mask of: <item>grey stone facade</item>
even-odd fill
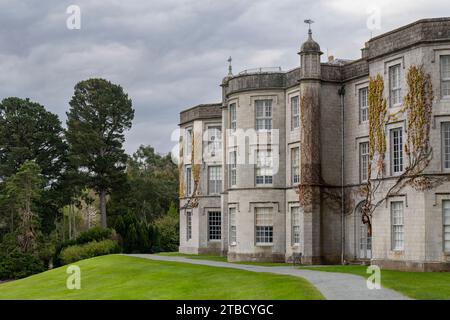
[[[368,85],[369,78],[380,74],[385,82],[384,96],[390,101],[390,67],[399,66],[401,96],[407,91],[406,72],[411,65],[421,65],[431,75],[435,96],[430,134],[434,157],[424,173],[429,176],[449,178],[450,170],[444,164],[443,128],[450,120],[450,97],[442,93],[442,57],[450,56],[450,18],[421,20],[371,39],[365,45],[358,61],[332,60],[320,63],[320,48],[310,35],[299,51],[301,66],[286,72],[258,70],[225,77],[222,82],[223,101],[217,104],[201,105],[183,111],[180,116],[181,139],[180,168],[181,185],[180,210],[180,252],[193,253],[212,253],[226,255],[230,261],[290,261],[294,253],[302,254],[303,264],[354,262],[371,262],[385,267],[406,270],[450,270],[450,253],[445,244],[445,209],[450,200],[450,183],[448,179],[431,190],[420,191],[407,187],[399,195],[389,198],[373,215],[373,233],[369,238],[366,227],[361,221],[361,202],[364,198],[356,193],[353,212],[343,214],[340,205],[329,199],[326,194],[358,189],[365,183],[361,179],[361,153],[362,143],[368,142],[368,122],[361,119],[361,96]],[[236,143],[230,130],[234,127],[248,133],[260,125],[257,110],[257,103],[269,103],[271,129],[278,131],[277,141],[271,140],[268,149],[277,160],[277,170],[273,171],[269,183],[257,183],[262,171],[257,171],[258,163],[247,160],[255,157],[255,150],[261,150],[262,132],[256,131],[256,142]],[[387,124],[385,130],[387,134],[386,172],[380,192],[387,191],[395,176],[389,170],[392,160],[390,130],[399,128],[405,132],[405,117],[401,115],[397,120]],[[301,207],[297,185],[307,179],[311,182],[312,171],[320,173],[311,194],[311,204]],[[194,196],[186,195],[186,169],[194,167],[194,162],[198,163],[200,177],[198,190]],[[401,247],[393,247],[394,240],[392,203],[402,207]],[[313,108],[304,110],[304,114],[293,114],[295,99],[308,98]],[[195,159],[192,160],[186,128],[201,140],[195,139]],[[211,193],[217,172],[209,167],[220,167],[220,193]],[[221,127],[221,142],[215,143],[210,137],[210,128]],[[291,160],[296,149],[302,150],[296,167]],[[220,211],[220,239],[216,239],[217,228],[215,218]],[[401,104],[390,107],[391,112],[401,110]],[[234,151],[242,161],[233,162]],[[298,177],[294,179],[292,170],[298,170]],[[215,146],[212,156],[210,146]]]

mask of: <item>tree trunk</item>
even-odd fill
[[[68,230],[69,240],[72,240],[72,227],[71,210],[71,205],[69,205],[68,210]]]
[[[100,199],[100,204],[101,220],[101,224],[102,228],[107,228],[107,224],[106,207],[106,191],[102,190],[99,195]]]

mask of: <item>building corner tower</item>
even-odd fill
[[[304,249],[302,262],[306,264],[314,264],[321,263],[321,189],[322,179],[321,175],[320,106],[321,70],[320,57],[322,53],[319,44],[313,40],[311,28],[308,29],[308,39],[302,45],[299,53],[301,66],[300,81],[300,90],[301,140],[300,163],[301,164],[300,175],[299,198],[303,211],[304,220],[303,225],[304,228],[303,233]]]

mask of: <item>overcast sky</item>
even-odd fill
[[[313,1],[291,0],[117,0],[88,1],[84,0],[0,0],[0,99],[10,96],[27,97],[42,104],[49,110],[58,114],[64,124],[74,85],[79,81],[92,77],[102,77],[121,85],[132,99],[136,111],[133,127],[127,135],[126,151],[131,154],[141,144],[154,146],[158,152],[168,152],[175,144],[170,135],[177,127],[180,110],[200,103],[219,102],[221,98],[220,82],[227,72],[227,57],[233,56],[233,69],[235,73],[247,68],[279,66],[286,70],[299,66],[297,51],[306,36],[307,27],[302,21],[307,18],[314,19],[313,31],[315,40],[319,42],[323,52],[339,58],[355,59],[360,57],[360,49],[372,34],[367,25],[368,16],[380,9],[380,29],[371,32],[374,36],[422,18],[450,16],[450,0],[401,0],[391,1],[331,0]],[[81,10],[81,30],[68,30],[66,8],[71,5],[78,5]]]

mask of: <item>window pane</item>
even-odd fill
[[[256,126],[256,130],[271,130],[272,128],[272,100],[255,100],[255,104]]]
[[[233,151],[229,153],[229,170],[230,178],[229,176],[230,184],[232,186],[236,185],[237,171],[237,152],[235,151]]]
[[[443,55],[445,56],[440,56],[441,68],[441,76],[442,80],[449,80],[450,78],[450,55]]]
[[[210,211],[208,214],[208,222],[209,236],[209,240],[220,240],[221,238],[221,212],[219,211]]]
[[[192,136],[193,134],[192,129],[187,129],[186,132],[186,155],[189,156],[191,155],[192,151]]]
[[[446,252],[450,252],[450,200],[444,200],[443,203],[443,233],[444,251]]]
[[[447,123],[442,123],[442,147],[443,165],[444,169],[450,169],[450,122],[445,122]]]
[[[229,105],[230,121],[230,129],[234,131],[235,129],[236,131],[236,105],[237,104],[233,103]]]
[[[211,154],[212,153],[218,152],[221,148],[222,137],[221,136],[221,127],[209,127],[208,130],[208,150]]]
[[[192,171],[191,167],[186,167],[186,192],[187,196],[190,196],[192,193]]]
[[[273,227],[272,208],[255,208],[255,235],[256,243],[273,243]]]
[[[190,211],[189,210],[186,214],[186,239],[188,240],[192,239],[192,212]]]
[[[360,122],[364,122],[368,121],[368,88],[363,88],[359,90],[359,97],[360,115]]]
[[[403,206],[403,202],[391,202],[391,220],[392,230],[391,234],[392,250],[404,250],[404,223]]]
[[[257,154],[256,169],[256,184],[272,184],[272,155],[271,150],[258,150],[256,154]]]
[[[299,128],[299,97],[297,96],[291,98],[291,130],[298,128]]]
[[[217,194],[221,193],[222,189],[221,187],[222,185],[222,171],[220,166],[210,166],[208,167],[209,185],[209,193],[212,194]]]
[[[291,215],[292,235],[292,245],[296,245],[300,244],[301,240],[300,211],[300,207],[292,207],[291,210]]]
[[[300,178],[299,171],[299,157],[300,157],[299,153],[299,149],[298,147],[296,148],[292,148],[291,151],[291,183],[294,184],[299,183]]]
[[[403,150],[402,129],[400,128],[396,129],[391,130],[391,167],[392,173],[399,173],[403,171]]]
[[[399,64],[389,68],[389,78],[390,94],[391,106],[397,105],[401,103],[401,98],[400,77],[400,64]]]
[[[367,181],[368,177],[369,157],[369,143],[367,142],[363,142],[365,143],[360,143],[360,178],[361,182],[363,182]]]
[[[236,242],[236,208],[229,208],[229,223],[230,227],[229,234],[230,232],[229,239],[230,244],[235,244]]]

